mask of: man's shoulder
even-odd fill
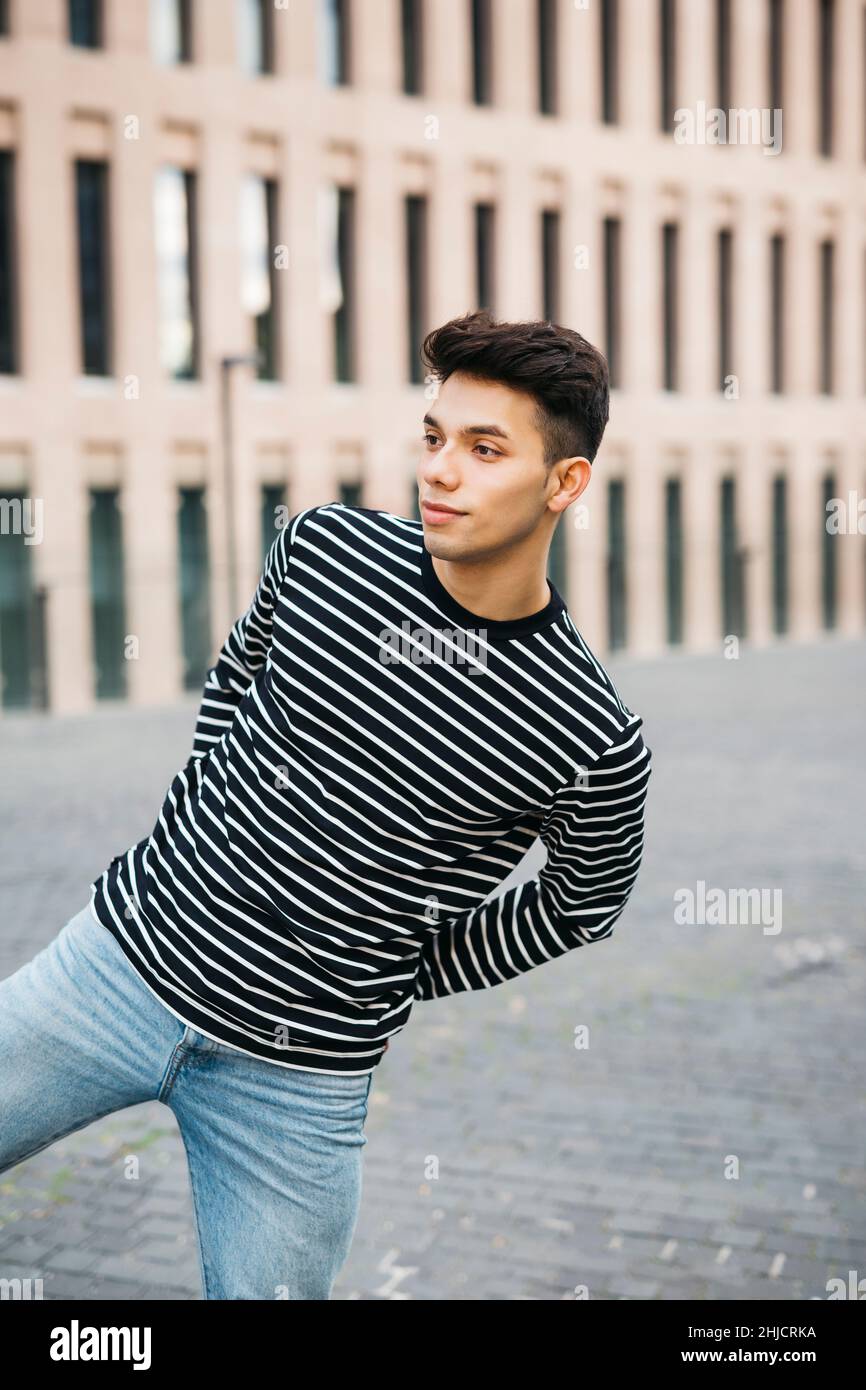
[[[357,506],[339,502],[330,502],[312,506],[290,517],[286,524],[290,546],[297,540],[306,549],[330,551],[337,547],[344,556],[348,553],[360,554],[367,545],[384,545],[396,554],[402,554],[405,547],[413,548],[423,543],[423,526],[421,521],[389,512],[385,509]]]
[[[590,645],[569,613],[568,626],[572,656],[573,688],[578,706],[585,715],[591,728],[590,743],[596,753],[601,754],[610,744],[623,742],[642,727],[642,718],[624,699],[610,671]]]

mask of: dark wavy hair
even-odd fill
[[[606,357],[577,332],[546,321],[499,322],[484,308],[451,320],[425,336],[420,352],[423,366],[443,381],[455,371],[483,380],[499,382],[532,395],[538,404],[534,422],[544,441],[544,464],[548,469],[561,458],[583,456],[594,462],[609,416],[609,372]]]

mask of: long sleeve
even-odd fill
[[[286,575],[292,541],[300,518],[306,513],[298,513],[279,530],[267,553],[259,582],[250,606],[234,625],[221,649],[216,662],[207,674],[195,727],[192,757],[199,757],[209,752],[231,725],[236,709],[267,657],[273,637],[273,616],[278,594]]]
[[[641,864],[644,836],[644,811],[653,755],[641,735],[642,719],[637,715],[617,739],[574,783],[561,789],[546,807],[539,834],[547,850],[547,862],[537,875],[476,907],[449,919],[422,947],[414,998],[428,1000],[459,992],[494,987],[573,949],[609,936],[629,897]]]

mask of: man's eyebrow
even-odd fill
[[[457,432],[463,438],[475,435],[489,435],[511,442],[511,436],[501,427],[495,424],[474,424],[461,427]],[[441,430],[441,427],[436,419],[428,413],[423,418],[423,423]]]

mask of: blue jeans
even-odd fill
[[[219,1044],[184,1024],[160,1003],[134,970],[109,932],[93,916],[88,902],[39,954],[0,984],[0,1173],[105,1115],[147,1101],[162,1100],[176,1115],[188,1162],[205,1299],[329,1299],[334,1280],[349,1253],[360,1206],[365,1119],[373,1075],[347,1076],[282,1067]]]

